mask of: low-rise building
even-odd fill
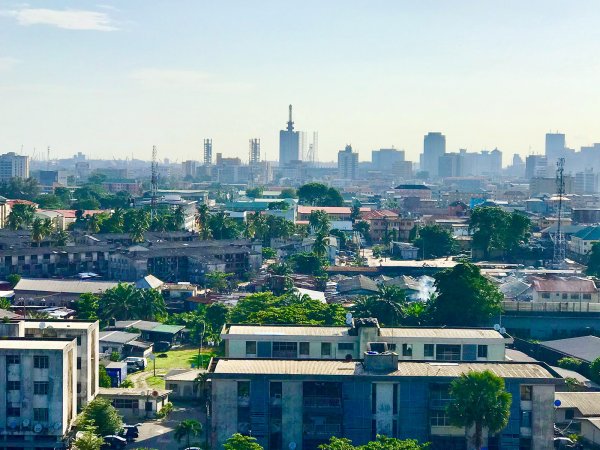
[[[178,343],[182,342],[185,327],[180,325],[168,325],[158,322],[139,320],[130,320],[128,321],[117,321],[112,325],[107,327],[107,331],[116,330],[133,330],[140,333],[142,339],[154,343],[164,341],[172,345]],[[109,336],[105,336],[105,340],[111,337]]]
[[[170,391],[161,389],[157,389],[147,388],[143,389],[137,388],[99,388],[98,397],[108,400],[126,420],[134,420],[142,418],[152,418],[156,417],[156,413],[160,411],[168,401]]]
[[[589,278],[575,277],[562,277],[555,276],[546,278],[532,278],[532,302],[579,302],[600,303],[600,291],[596,286],[593,280]]]
[[[600,241],[600,226],[590,226],[582,229],[574,233],[571,237],[571,239],[568,244],[569,250],[579,255],[587,255],[591,250],[593,244]]]
[[[170,397],[173,399],[186,400],[191,401],[200,397],[202,393],[201,386],[200,375],[207,372],[203,369],[175,369],[168,372],[166,376],[164,377],[166,388],[171,391]]]
[[[132,333],[123,331],[110,330],[100,332],[99,345],[101,353],[109,357],[114,352],[118,353],[121,357],[127,357],[131,356],[140,357],[148,357],[152,352],[154,344],[141,340],[141,332]]]
[[[107,290],[117,286],[118,282],[102,281],[80,280],[43,279],[21,278],[15,287],[14,305],[19,306],[71,306],[79,299],[81,294],[86,293],[91,293],[100,295]]]
[[[366,222],[370,225],[369,230],[369,235],[373,241],[380,241],[386,239],[391,240],[393,237],[398,235],[400,227],[400,218],[398,214],[389,210],[384,209],[382,210],[374,210],[361,213],[361,216],[359,220]]]

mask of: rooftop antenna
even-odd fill
[[[554,237],[554,247],[553,262],[555,266],[559,267],[564,261],[566,257],[565,241],[561,226],[562,212],[562,201],[565,193],[564,170],[565,158],[559,158],[557,162],[556,180],[558,199],[558,215],[557,230]]]
[[[294,123],[292,119],[292,106],[290,103],[289,108],[289,119],[287,125],[287,131],[293,131],[293,125]]]
[[[152,152],[151,173],[151,219],[153,220],[156,216],[157,199],[158,181],[158,174],[157,153],[156,146],[153,146]]]

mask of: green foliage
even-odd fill
[[[213,291],[218,292],[224,292],[230,289],[230,285],[229,280],[233,275],[232,273],[226,273],[218,271],[208,273],[205,277],[206,279],[206,286]]]
[[[206,308],[205,318],[208,326],[211,332],[211,336],[219,338],[221,330],[227,321],[229,313],[229,307],[221,303],[213,303]]]
[[[102,436],[116,434],[123,428],[123,422],[121,417],[108,400],[100,398],[96,398],[87,404],[79,416],[78,421],[78,427],[92,426],[96,427],[98,435]]]
[[[6,310],[10,308],[11,304],[10,300],[8,298],[4,297],[0,297],[0,309],[2,309]]]
[[[171,324],[183,325],[190,330],[190,341],[194,344],[199,345],[202,334],[206,337],[206,333],[205,326],[207,325],[205,319],[206,309],[205,305],[200,304],[195,311],[193,311],[175,314],[171,314],[168,319],[168,323]]]
[[[120,356],[119,352],[115,351],[113,351],[112,353],[111,351],[110,358],[109,356],[110,361],[116,362],[120,360]]]
[[[277,252],[273,248],[267,247],[263,247],[262,250],[262,257],[265,259],[272,259],[276,257],[277,256]]]
[[[475,426],[474,445],[481,450],[484,427],[492,435],[504,428],[508,424],[512,395],[505,390],[504,380],[490,371],[481,372],[472,371],[462,375],[451,383],[450,392],[452,399],[447,408],[447,413],[452,425],[460,427],[468,427]]]
[[[235,221],[228,216],[225,212],[222,211],[215,214],[211,214],[207,220],[211,235],[215,240],[231,239],[235,239],[239,237],[240,232]]]
[[[56,195],[52,194],[42,194],[44,195],[37,196],[34,200],[35,204],[36,202],[40,208],[45,209],[66,209],[70,208],[70,202],[66,202],[60,197]]]
[[[310,213],[309,218],[309,224],[312,229],[315,233],[328,233],[330,229],[330,222],[328,214],[322,210],[315,210]]]
[[[42,219],[37,217],[32,221],[31,235],[32,241],[40,245],[41,241],[52,233],[54,227],[50,219]]]
[[[32,223],[34,219],[34,215],[36,210],[34,206],[26,204],[21,203],[17,203],[12,205],[11,211],[7,218],[7,227],[12,230],[17,230],[28,226]]]
[[[96,427],[87,425],[83,427],[81,436],[74,441],[74,449],[79,450],[100,450],[102,445],[104,442],[103,438],[96,434]]]
[[[425,450],[429,447],[429,443],[421,444],[416,440],[410,439],[402,440],[381,435],[377,435],[376,440],[360,446],[354,446],[349,439],[343,438],[331,437],[328,443],[319,445],[319,450]]]
[[[356,203],[354,203],[351,208],[351,211],[350,218],[353,223],[357,221],[361,217],[360,204]]]
[[[0,195],[9,199],[20,199],[32,201],[40,194],[41,190],[40,186],[37,180],[33,178],[21,179],[23,178],[14,177],[0,183]]]
[[[256,438],[250,436],[246,436],[239,433],[234,433],[223,445],[224,450],[263,450],[263,447],[259,444],[257,442]]]
[[[129,379],[128,379],[123,380],[123,381],[119,387],[124,388],[134,388],[135,386],[135,385],[133,381]]]
[[[325,259],[314,253],[301,252],[293,255],[289,260],[295,272],[308,275],[315,275],[319,276],[324,274],[324,269],[327,265],[327,261]]]
[[[251,295],[239,301],[236,306],[232,308],[230,315],[230,322],[235,323],[280,324],[303,324],[326,325],[344,325],[346,310],[340,305],[334,304],[324,304],[307,296],[299,296],[292,293],[277,297],[270,292],[265,292]]]
[[[563,357],[557,361],[558,366],[564,369],[572,370],[578,372],[583,368],[583,361],[580,360],[576,358],[570,357]]]
[[[312,247],[312,251],[317,257],[321,258],[325,258],[328,252],[329,244],[329,235],[324,230],[320,230],[315,236],[315,240]]]
[[[11,274],[6,277],[6,278],[13,288],[17,285],[21,278],[21,275],[17,274]]]
[[[406,316],[406,309],[409,304],[403,290],[395,286],[389,286],[381,285],[377,294],[360,298],[356,301],[352,311],[355,317],[366,318],[370,317],[377,318],[379,323],[386,326],[397,326],[403,323]]]
[[[284,211],[288,210],[290,206],[288,202],[282,201],[276,201],[278,202],[273,202],[269,203],[268,208],[270,210],[279,210]]]
[[[175,440],[180,443],[185,438],[188,448],[191,443],[191,439],[200,435],[202,431],[202,424],[198,420],[192,419],[185,419],[177,425],[175,429],[174,436]]]
[[[301,186],[297,191],[298,198],[300,203],[315,206],[329,206],[334,207],[343,206],[344,202],[342,197],[338,190],[320,183],[313,182]]]
[[[368,222],[362,221],[358,221],[353,224],[353,229],[361,234],[361,235],[365,241],[370,242],[370,225]]]
[[[386,249],[384,246],[380,245],[374,245],[372,248],[372,254],[374,258],[381,258],[385,255]]]
[[[589,253],[589,257],[588,259],[586,273],[591,276],[600,277],[600,242],[594,242]]]
[[[119,283],[116,287],[106,290],[102,295],[98,313],[100,319],[107,322],[111,319],[120,320],[154,320],[161,321],[166,318],[166,307],[164,299],[160,291],[153,289],[137,289],[134,285]]]
[[[284,199],[292,199],[297,198],[296,190],[292,188],[286,188],[282,190],[279,196],[279,198]]]
[[[66,246],[69,242],[71,238],[71,236],[67,231],[63,230],[58,230],[54,233],[53,238],[56,246]]]
[[[264,187],[254,187],[256,188],[251,188],[246,190],[246,196],[250,198],[257,198],[261,197],[264,191]]]
[[[600,383],[600,357],[596,359],[590,364],[589,371],[589,378],[596,383]]]
[[[452,235],[451,232],[437,225],[430,225],[424,227],[419,230],[419,237],[413,241],[414,245],[419,248],[419,257],[425,255],[425,258],[435,258],[447,256],[455,254],[458,248],[456,240]]]
[[[500,250],[505,254],[510,256],[521,246],[527,243],[530,237],[531,222],[526,216],[519,212],[515,211],[508,213],[498,207],[476,207],[471,214],[469,227],[473,235],[473,247],[482,250],[485,258],[487,258],[492,250]]]
[[[488,325],[490,320],[501,311],[501,303],[504,297],[493,284],[481,274],[480,270],[477,266],[466,263],[461,263],[452,268],[439,272],[434,276],[435,280],[436,296],[432,299],[430,304],[432,317],[434,324],[453,326],[473,327]]]
[[[104,388],[108,388],[112,387],[112,380],[111,378],[108,374],[105,367],[104,366],[100,364],[99,367],[99,386]]]
[[[163,406],[160,411],[157,412],[156,415],[157,418],[164,418],[166,417],[173,412],[174,408],[173,404],[170,402],[166,402]]]
[[[75,304],[75,308],[77,311],[77,318],[83,320],[98,320],[98,312],[100,303],[100,299],[97,295],[90,293],[82,293],[78,299]]]

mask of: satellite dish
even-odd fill
[[[346,312],[346,324],[348,325],[352,325],[352,322],[353,318],[352,313],[348,312],[347,314]]]
[[[41,424],[40,425],[39,423],[34,426],[34,432],[39,433],[41,432],[43,428]]]
[[[290,442],[288,447],[289,447],[290,450],[295,450],[297,446],[297,444],[293,441],[291,442]]]
[[[559,399],[556,399],[554,402],[554,406],[556,407],[560,407],[562,403],[561,402]]]
[[[24,427],[28,427],[30,424],[30,420],[28,419],[24,419],[22,422],[22,426]]]
[[[501,334],[505,334],[506,333],[506,329],[503,327],[502,328],[501,327],[499,331]]]
[[[496,324],[493,326],[494,330],[499,331],[501,327],[500,326],[499,324]]]

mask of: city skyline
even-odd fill
[[[152,145],[158,145],[160,158],[202,160],[204,138],[214,139],[214,153],[247,158],[249,138],[260,138],[263,159],[277,160],[279,130],[285,128],[287,104],[294,104],[295,130],[319,132],[319,161],[335,161],[337,152],[350,143],[362,161],[370,159],[371,150],[393,147],[406,150],[406,160],[418,161],[423,148],[423,136],[432,130],[441,132],[447,137],[447,151],[501,149],[507,166],[512,154],[543,154],[545,133],[557,130],[566,134],[568,146],[576,149],[600,140],[594,127],[600,108],[593,86],[600,70],[594,51],[599,37],[594,27],[600,17],[600,4],[581,1],[567,9],[561,2],[506,2],[499,6],[463,1],[450,5],[435,1],[390,3],[378,9],[357,2],[305,3],[291,7],[274,2],[251,5],[235,2],[234,6],[184,1],[168,5],[151,2],[85,4],[72,1],[32,2],[27,5],[6,1],[0,9],[0,121],[2,125],[1,151],[45,154],[49,145],[52,157],[67,157],[81,150],[92,158],[150,158]]]

